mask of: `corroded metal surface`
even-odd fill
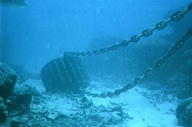
[[[84,67],[80,58],[78,57],[73,56],[69,56],[65,55],[66,56],[55,59],[44,66],[41,72],[41,77],[47,91],[53,92],[58,91],[60,91],[70,93],[74,93],[79,92],[81,88],[86,88],[86,87],[89,83],[89,79],[85,68]]]

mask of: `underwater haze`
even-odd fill
[[[63,55],[63,51],[75,51],[88,50],[93,45],[103,47],[105,42],[109,40],[111,44],[118,42],[123,39],[126,39],[135,34],[139,33],[144,29],[152,26],[161,19],[168,18],[164,16],[175,10],[185,7],[189,0],[182,1],[176,0],[171,1],[163,0],[159,1],[147,0],[138,1],[128,0],[94,0],[96,1],[88,0],[72,0],[68,1],[64,0],[47,0],[46,2],[42,0],[34,1],[36,0],[28,0],[28,7],[18,8],[1,6],[2,15],[1,18],[2,29],[3,31],[2,36],[4,53],[7,57],[6,61],[15,62],[19,64],[22,64],[32,71],[39,71],[44,63],[58,56]]]
[[[192,0],[78,0],[0,0],[0,127],[112,127],[192,127],[192,28]]]

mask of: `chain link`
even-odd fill
[[[154,30],[148,29],[142,31],[144,32],[142,33],[144,37],[148,37],[152,35]]]
[[[166,26],[167,28],[168,21],[159,21],[161,22],[157,23],[155,28],[157,29],[155,30],[161,30],[165,28]]]
[[[129,84],[122,88],[118,89],[117,89],[113,92],[108,92],[99,94],[91,93],[86,91],[85,94],[88,94],[86,95],[91,96],[101,98],[112,97],[120,95],[121,93],[125,93],[126,92],[130,89],[134,87],[138,84],[147,79],[154,71],[160,67],[165,64],[166,61],[172,56],[181,48],[183,47],[186,42],[187,41],[192,38],[192,28],[190,28],[186,34],[171,48],[170,48],[164,56],[158,59],[156,63],[151,67],[146,70],[143,74],[135,78],[133,82]]]
[[[186,12],[179,11],[175,13],[171,16],[171,20],[173,21],[177,21],[183,18],[183,17],[185,13]]]
[[[74,52],[64,52],[64,55],[68,55],[83,56],[89,56],[103,53],[119,49],[119,48],[129,46],[127,45],[131,42],[135,43],[141,40],[142,37],[149,37],[153,34],[155,30],[158,31],[165,29],[168,25],[169,23],[178,21],[182,19],[188,12],[192,11],[192,3],[190,3],[187,8],[182,11],[178,11],[172,14],[169,19],[161,21],[156,24],[154,28],[150,28],[143,30],[143,32],[141,34],[135,35],[130,38],[130,40],[124,40],[121,42],[117,44],[113,45],[109,47],[104,48],[90,51]]]
[[[159,31],[165,29],[168,25],[169,23],[178,21],[182,19],[188,12],[192,11],[192,3],[190,3],[186,9],[182,11],[178,11],[171,15],[169,19],[161,21],[156,24],[154,28],[150,28],[143,30],[142,34],[135,35],[130,38],[130,40],[124,40],[121,42],[117,44],[113,45],[109,47],[104,48],[91,51],[73,52],[64,52],[64,55],[84,56],[90,56],[92,55],[104,53],[109,51],[116,50],[122,47],[125,47],[131,42],[135,43],[141,40],[142,37],[150,37],[154,32],[155,31]],[[192,28],[190,28],[187,33],[183,36],[181,40],[176,43],[172,48],[168,50],[166,54],[162,57],[158,59],[156,63],[152,67],[147,69],[143,74],[135,78],[132,83],[129,84],[122,88],[116,90],[112,92],[105,92],[100,94],[96,93],[91,93],[87,91],[84,91],[85,94],[89,96],[96,97],[104,98],[108,97],[112,97],[120,95],[122,93],[126,92],[130,89],[134,87],[138,84],[145,80],[150,76],[151,76],[152,72],[160,67],[172,56],[184,45],[186,41],[192,38]]]

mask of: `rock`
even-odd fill
[[[17,84],[17,86],[15,88],[12,96],[8,97],[7,102],[8,110],[11,111],[16,111],[21,114],[26,113],[29,111],[30,111],[30,105],[32,101],[32,97],[37,98],[41,97],[42,93],[45,91],[42,87],[42,84],[38,84],[37,81],[35,82],[32,80],[25,82],[22,84]]]
[[[35,96],[41,96],[41,92],[40,94],[39,91],[37,89],[26,84],[25,84],[19,88],[16,88],[14,92],[14,94],[19,95],[24,94],[22,93],[27,93],[32,95]]]
[[[11,126],[12,127],[20,127],[23,123],[17,120],[12,120],[10,124]]]
[[[40,80],[40,75],[35,73],[30,72],[26,69],[24,65],[20,64],[10,64],[10,65],[14,70],[17,74],[17,83],[20,84],[24,83],[25,82],[30,79],[36,80]]]
[[[7,102],[8,110],[8,111],[13,112],[11,111],[16,111],[18,115],[19,114],[23,114],[26,113],[30,111],[30,106],[32,99],[32,94],[30,93],[24,92],[26,93],[23,93],[9,97]]]
[[[34,96],[41,96],[45,91],[45,89],[42,82],[39,80],[29,80],[25,81],[25,82],[21,84],[17,84],[15,88],[14,93],[23,93],[24,91],[28,91],[28,93],[30,93]]]
[[[187,127],[192,127],[192,97],[188,98],[182,101],[178,106],[176,111],[176,115],[179,122],[179,124],[183,125]]]
[[[18,117],[12,118],[12,120],[10,122],[10,126],[13,127],[30,127],[25,124],[29,119],[28,117],[30,116],[20,116]]]
[[[15,86],[16,80],[17,82],[17,77],[15,72],[8,66],[6,64],[0,63],[0,96],[4,98],[6,98],[11,95]]]
[[[0,123],[6,122],[8,114],[7,109],[7,108],[4,104],[4,102],[3,98],[0,97]]]
[[[50,94],[48,95],[44,95],[40,104],[36,104],[32,103],[31,107],[31,111],[32,119],[26,123],[30,124],[34,126],[59,127],[101,127],[101,123],[104,126],[118,126],[126,120],[129,120],[130,118],[127,113],[125,113],[121,106],[117,104],[117,105],[107,107],[94,105],[91,100],[84,96],[75,98],[72,99],[62,95],[54,95]]]

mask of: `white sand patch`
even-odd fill
[[[42,110],[42,113],[48,113],[48,118],[53,119],[58,118],[61,114],[68,117],[73,116],[78,117],[82,117],[82,121],[78,121],[81,122],[84,120],[84,124],[89,124],[89,127],[93,127],[90,121],[89,122],[89,117],[100,116],[95,118],[105,118],[99,122],[105,121],[103,123],[110,123],[110,124],[104,126],[107,127],[163,127],[181,127],[177,125],[177,120],[175,114],[175,110],[178,103],[176,99],[171,99],[173,100],[168,99],[160,103],[155,101],[154,97],[149,97],[155,95],[150,91],[143,88],[136,87],[131,89],[127,92],[122,94],[119,96],[112,98],[95,98],[90,96],[86,96],[91,105],[86,107],[80,108],[82,105],[80,101],[81,100],[69,98],[63,95],[59,94],[51,94],[47,95],[47,94],[43,95],[44,98],[40,105],[33,104],[31,107],[33,112],[37,111]],[[89,89],[89,91],[99,93],[106,91],[112,91],[112,89],[107,88],[103,87],[104,82],[95,82],[95,80]],[[120,123],[111,124],[110,121],[110,117],[112,117],[114,123],[114,120],[121,121]],[[117,113],[122,113],[123,122],[121,119],[121,115]],[[88,117],[85,121],[84,117]]]
[[[123,122],[121,126],[124,127],[129,127],[127,126],[134,127],[179,127],[181,126],[177,125],[177,120],[175,115],[175,111],[177,104],[177,100],[167,101],[160,103],[155,103],[155,100],[151,100],[141,94],[143,92],[150,94],[150,91],[142,88],[136,87],[126,92],[128,93],[121,94],[120,96],[112,98],[108,98],[104,99],[96,98],[89,97],[96,106],[100,106],[101,105],[107,107],[108,107],[112,104],[122,105],[124,112],[128,114],[129,116],[133,118]],[[109,89],[100,88],[100,90],[107,91],[112,91]]]

